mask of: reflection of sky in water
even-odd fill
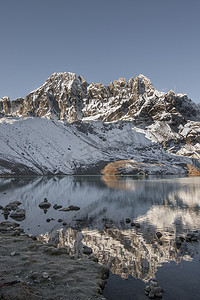
[[[200,203],[200,177],[186,177],[180,178],[172,177],[160,179],[136,180],[130,177],[124,178],[89,176],[67,176],[51,178],[45,177],[28,178],[0,179],[0,189],[1,205],[4,206],[10,202],[17,200],[22,202],[21,208],[26,209],[26,219],[20,223],[28,233],[45,235],[45,239],[53,241],[56,237],[60,244],[69,247],[72,254],[76,256],[80,256],[82,243],[93,249],[94,255],[98,257],[100,262],[109,265],[113,273],[120,274],[126,279],[130,273],[135,277],[147,281],[154,276],[157,271],[158,266],[165,262],[172,261],[179,262],[183,259],[189,261],[198,253],[199,243],[184,243],[180,250],[176,246],[176,238],[181,235],[185,237],[188,232],[200,229],[200,213],[199,209]],[[76,205],[80,207],[80,211],[63,212],[55,211],[52,206],[56,203],[65,207]],[[37,206],[46,197],[52,205],[46,214]],[[140,223],[141,227],[137,229],[124,221],[127,217],[134,221]],[[62,223],[58,223],[59,217],[69,224],[58,234],[57,230],[63,227]],[[161,245],[156,235],[157,230],[162,233]],[[55,218],[51,222],[47,223],[46,218]],[[5,220],[1,214],[0,221]]]

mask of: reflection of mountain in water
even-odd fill
[[[155,276],[156,273],[159,266],[166,262],[174,261],[178,264],[183,259],[190,262],[194,256],[200,249],[200,244],[196,242],[190,243],[184,241],[181,247],[179,248],[176,243],[175,234],[171,234],[168,232],[163,232],[163,237],[159,240],[156,236],[154,228],[150,226],[148,227],[141,227],[140,231],[133,229],[120,230],[116,228],[112,228],[106,229],[101,232],[97,230],[82,229],[81,231],[75,229],[69,228],[66,230],[60,230],[57,235],[56,239],[59,247],[63,246],[68,248],[70,254],[76,257],[81,257],[82,246],[85,245],[92,248],[93,252],[92,256],[97,257],[100,264],[104,264],[110,267],[112,273],[121,275],[122,277],[127,278],[130,274],[134,277],[147,281]],[[48,234],[44,237],[50,242],[55,241],[55,235]],[[161,240],[163,244],[159,244]]]
[[[41,178],[0,179],[1,206],[19,199],[22,203],[22,207],[26,209],[26,219],[20,223],[25,230],[30,229],[29,233],[36,234],[42,234],[44,239],[50,241],[58,239],[59,245],[64,245],[69,248],[72,255],[81,256],[82,243],[93,249],[94,256],[99,258],[99,262],[110,266],[112,272],[126,277],[130,274],[145,281],[153,277],[161,264],[172,260],[178,263],[181,259],[188,260],[192,259],[199,247],[197,242],[188,243],[184,241],[181,246],[177,248],[176,239],[180,235],[185,236],[188,232],[200,229],[200,213],[199,208],[200,178],[181,178],[145,180],[134,180],[130,178],[106,180],[98,177],[63,177]],[[76,212],[63,212],[55,211],[52,206],[57,203],[65,207],[72,205],[78,205],[81,209]],[[52,205],[46,215],[39,209],[38,205],[46,196]],[[141,227],[136,229],[125,222],[126,218],[139,222]],[[60,217],[68,224],[64,231],[57,221]],[[163,233],[160,242],[156,235],[157,230]],[[45,219],[52,217],[56,220],[47,223]]]

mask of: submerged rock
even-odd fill
[[[131,223],[131,222],[130,218],[126,218],[126,222],[127,224],[130,223]]]
[[[72,205],[70,205],[69,208],[71,211],[75,211],[80,210],[80,207]]]
[[[72,205],[68,206],[70,207],[59,209],[59,211],[67,211],[65,212],[70,211],[76,211],[80,210],[80,207]]]
[[[42,209],[47,209],[51,207],[51,205],[48,201],[47,198],[44,198],[44,201],[39,204],[39,207]]]
[[[58,205],[56,204],[52,207],[56,210],[62,208],[62,205]]]
[[[11,213],[10,217],[13,219],[20,221],[24,220],[26,216],[26,211],[23,209],[18,209],[16,210],[12,213]]]

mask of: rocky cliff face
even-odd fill
[[[149,79],[142,75],[135,78],[130,78],[127,82],[124,78],[111,82],[109,86],[105,86],[101,83],[93,84],[95,83],[88,84],[84,78],[73,73],[53,73],[46,81],[43,86],[37,89],[26,96],[24,100],[21,98],[14,101],[10,101],[9,97],[5,97],[0,100],[0,113],[6,116],[24,116],[22,117],[35,116],[53,118],[61,120],[65,120],[71,123],[78,120],[85,120],[89,119],[100,120],[110,122],[121,120],[134,120],[138,122],[144,121],[148,124],[157,121],[166,121],[174,128],[181,124],[185,124],[187,119],[192,120],[200,120],[200,108],[183,94],[176,94],[172,91],[165,93],[160,92],[155,89]]]
[[[161,149],[177,155],[188,156],[193,159],[200,159],[200,107],[194,103],[184,94],[176,94],[172,91],[165,93],[157,91],[153,86],[149,79],[142,75],[132,78],[127,81],[122,78],[112,82],[107,87],[101,83],[95,84],[94,83],[88,84],[84,78],[73,73],[53,73],[46,81],[44,85],[29,94],[24,99],[20,98],[14,101],[10,101],[9,97],[3,97],[0,101],[0,116],[3,118],[23,117],[22,119],[30,117],[35,117],[46,118],[56,122],[63,122],[63,124],[70,124],[74,123],[78,130],[86,135],[99,134],[102,140],[110,139],[109,133],[109,125],[99,127],[99,120],[103,124],[112,123],[111,129],[125,126],[129,123],[128,127],[132,126],[129,136],[132,136],[132,131],[137,132],[145,137],[155,144],[159,144]],[[131,139],[128,144],[132,143],[133,148],[137,147],[131,137]],[[98,130],[104,130],[102,131],[97,134]],[[129,158],[123,156],[122,159]],[[112,160],[117,159],[114,156]],[[124,142],[124,146],[128,141]]]

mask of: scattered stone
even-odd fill
[[[147,285],[145,288],[145,296],[146,294],[149,298],[150,299],[158,298],[162,298],[162,293],[164,293],[164,290],[159,286],[157,281],[156,278],[153,278],[150,283],[150,285]]]
[[[65,222],[63,222],[62,225],[65,226],[68,224]]]
[[[10,217],[13,219],[20,221],[24,220],[26,217],[26,211],[23,209],[17,209],[12,213],[11,213]]]
[[[182,236],[179,237],[179,238],[182,243],[184,242],[185,238]]]
[[[10,214],[10,211],[9,210],[5,210],[5,208],[3,214],[5,219],[7,219],[9,214]]]
[[[83,246],[83,250],[82,253],[88,255],[90,255],[93,251],[91,250],[93,249],[87,246]]]
[[[62,205],[58,205],[56,204],[52,207],[56,210],[62,208]]]
[[[69,211],[70,211],[70,208],[61,208],[63,209],[59,209],[59,211],[66,211],[64,212]]]
[[[42,275],[43,278],[45,279],[49,278],[49,274],[47,272],[43,272]]]
[[[154,299],[154,294],[150,291],[148,295],[149,299]]]
[[[162,293],[160,292],[156,293],[155,292],[155,297],[162,298]]]
[[[180,238],[176,238],[176,246],[179,250],[182,245],[182,242]]]
[[[59,223],[63,221],[62,219],[58,219],[58,221]]]
[[[126,223],[131,223],[131,222],[130,218],[126,218]]]
[[[51,220],[52,219],[48,218],[47,217],[46,222],[50,222]]]
[[[30,276],[31,279],[36,280],[39,276],[40,278],[40,274],[37,272],[33,272]]]
[[[162,233],[160,232],[156,232],[156,234],[159,240],[162,236]]]
[[[145,291],[150,292],[151,288],[150,289],[150,285],[149,285],[145,287]]]
[[[71,211],[76,211],[80,210],[80,207],[72,205],[70,205],[69,208]]]
[[[135,227],[138,228],[140,228],[140,224],[139,223],[135,223]]]
[[[14,210],[18,208],[18,205],[15,203],[11,203],[7,204],[4,208],[4,212],[6,210],[12,211],[10,210]]]
[[[10,255],[12,256],[15,256],[16,254],[16,252],[14,251],[13,252],[12,251]]]
[[[40,284],[41,281],[39,279],[35,279],[34,282],[34,283],[39,284]]]
[[[17,201],[15,201],[11,203],[18,205],[16,206],[20,206],[22,203],[21,202],[16,200]]]
[[[135,225],[135,223],[133,222],[131,222],[131,227],[134,227]]]
[[[47,209],[51,207],[51,205],[48,201],[47,198],[44,198],[44,201],[39,204],[39,207],[42,209]]]

